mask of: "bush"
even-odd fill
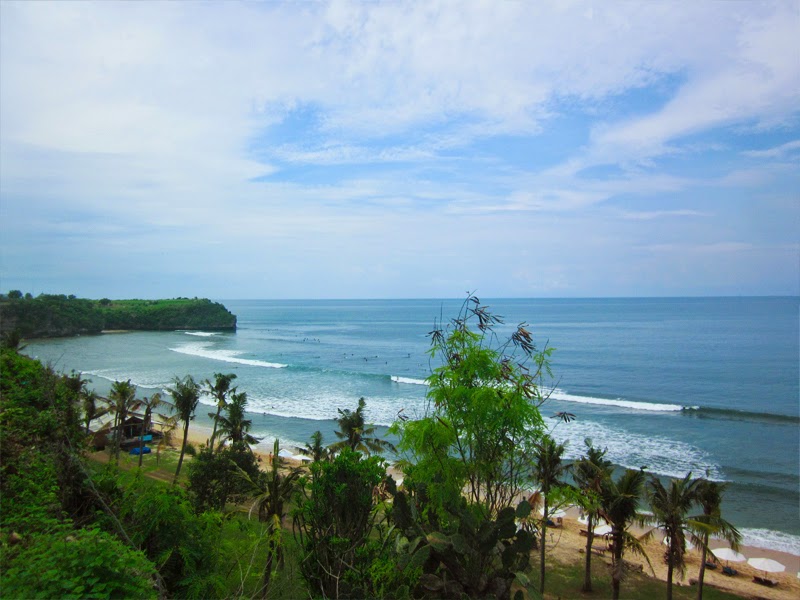
[[[59,532],[47,535],[35,535],[18,546],[3,546],[3,562],[6,566],[0,585],[0,596],[7,598],[157,598],[154,567],[141,552],[130,549],[113,536],[95,528],[72,531],[62,527]]]
[[[239,446],[222,449],[213,455],[211,448],[203,448],[193,461],[188,466],[188,491],[195,511],[199,513],[208,510],[223,510],[228,502],[243,502],[248,496],[250,485],[240,475],[237,467],[243,471],[253,480],[257,479],[259,471],[256,459],[252,452]]]

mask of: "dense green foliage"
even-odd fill
[[[236,317],[221,304],[205,299],[194,299],[182,298],[166,300],[93,300],[77,298],[73,296],[43,294],[34,298],[10,293],[0,297],[0,332],[6,334],[16,330],[23,338],[52,337],[99,333],[103,330],[161,330],[194,329],[231,330],[236,329]]]
[[[331,598],[360,598],[369,596],[367,573],[372,562],[372,546],[368,543],[377,515],[372,491],[385,477],[385,463],[378,457],[363,458],[361,454],[345,447],[333,460],[314,463],[311,467],[313,475],[307,494],[294,513],[298,536],[306,553],[303,562],[303,573],[315,592]]]
[[[155,568],[140,551],[127,545],[114,536],[97,528],[91,521],[99,502],[78,459],[84,436],[79,410],[79,378],[59,376],[36,361],[20,355],[10,349],[3,349],[0,355],[0,426],[3,441],[0,468],[0,494],[3,508],[0,514],[0,569],[3,573],[0,595],[7,597],[43,598],[68,597],[110,598],[115,597],[155,597]]]
[[[241,503],[249,497],[250,486],[242,478],[239,470],[243,471],[252,479],[257,479],[259,470],[255,455],[250,451],[239,446],[222,448],[218,453],[212,453],[211,448],[203,448],[191,462],[188,467],[188,484],[187,489],[196,512],[200,513],[207,510],[223,510],[229,502]]]

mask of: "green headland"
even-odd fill
[[[111,300],[106,298],[98,300],[78,298],[74,296],[43,294],[36,297],[14,290],[0,297],[0,331],[3,335],[13,332],[24,338],[38,338],[72,336],[82,334],[97,334],[107,330],[129,330],[148,331],[194,329],[221,331],[236,329],[236,317],[223,305],[208,299],[186,298],[151,300]]]

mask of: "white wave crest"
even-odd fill
[[[772,530],[762,529],[752,529],[744,528],[739,530],[743,537],[743,545],[788,553],[796,556],[800,556],[800,536]]]
[[[421,385],[428,385],[426,381],[424,380],[406,377],[398,376],[391,376],[391,381],[398,383],[410,384]]]
[[[238,358],[242,352],[229,350],[213,350],[208,348],[211,343],[205,342],[201,343],[192,343],[183,345],[176,348],[170,348],[170,350],[175,352],[224,362],[269,368],[285,368],[287,364],[275,363],[252,359]]]
[[[83,371],[82,374],[93,378],[96,377],[113,383],[119,381],[124,381],[130,379],[132,384],[137,388],[158,389],[163,388],[169,384],[159,380],[147,376],[147,374],[129,374],[115,373],[110,370],[99,370],[95,371]]]
[[[551,396],[552,399],[562,401],[594,405],[609,406],[639,410],[659,412],[674,412],[684,410],[685,407],[675,404],[657,403],[639,402],[624,400],[620,398],[614,399],[607,399],[569,394],[557,388]]]
[[[725,481],[724,476],[719,466],[706,452],[688,443],[657,436],[638,434],[595,422],[584,420],[577,420],[567,426],[555,427],[551,435],[561,443],[568,442],[566,454],[568,459],[578,459],[585,449],[583,441],[586,437],[592,439],[594,447],[607,449],[607,458],[616,464],[626,468],[635,469],[646,467],[648,472],[671,477],[682,478],[689,472],[699,474],[708,472],[709,479],[716,481]]]
[[[188,335],[200,337],[210,337],[218,335],[218,332],[191,331],[184,331],[185,334]]]

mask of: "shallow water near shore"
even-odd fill
[[[490,300],[484,302],[507,323],[496,329],[501,337],[521,321],[529,322],[538,346],[553,345],[553,392],[542,412],[556,439],[569,441],[568,456],[578,457],[588,436],[618,465],[649,470],[662,476],[704,475],[729,483],[724,512],[744,531],[746,543],[800,554],[800,484],[798,459],[800,446],[798,298],[712,298],[688,299]],[[412,418],[425,412],[426,378],[433,366],[427,353],[433,321],[455,317],[461,300],[279,301],[222,301],[238,318],[238,332],[138,332],[29,342],[26,351],[61,370],[79,370],[104,394],[113,380],[130,378],[143,396],[164,389],[175,376],[191,374],[200,381],[218,372],[235,372],[239,389],[248,392],[254,435],[264,438],[261,445],[267,450],[277,435],[287,445],[302,445],[317,428],[332,442],[338,408],[354,408],[360,396],[365,396],[370,420],[387,426],[400,414]],[[576,414],[572,423],[560,424],[549,417],[560,410]],[[198,411],[198,425],[209,422],[210,398],[202,399],[209,407]]]

